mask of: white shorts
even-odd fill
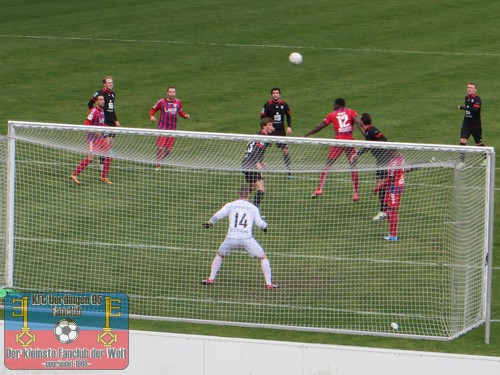
[[[258,258],[264,257],[265,253],[263,249],[259,243],[252,237],[249,238],[239,239],[226,238],[222,244],[220,245],[219,252],[220,255],[223,256],[229,255],[234,249],[240,248],[244,248],[249,254]]]

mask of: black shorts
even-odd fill
[[[388,170],[376,170],[376,179],[379,180],[386,179],[388,176]]]
[[[245,177],[246,182],[249,183],[253,183],[262,180],[264,180],[263,176],[261,172],[251,171],[244,171],[243,173]]]
[[[286,137],[286,131],[284,130],[282,131],[276,131],[269,135],[272,135],[270,136]],[[288,147],[287,143],[285,142],[277,142],[276,145],[279,149],[282,149]]]
[[[107,137],[114,138],[116,137],[116,133],[104,133],[103,136],[105,138],[109,138]],[[116,127],[116,126],[113,121],[113,123],[107,123],[105,124],[109,127]]]
[[[474,140],[476,144],[478,144],[482,143],[482,126],[480,125],[471,125],[463,124],[461,130],[461,138],[470,139],[468,138],[472,135]]]

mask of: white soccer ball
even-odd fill
[[[399,326],[396,322],[392,322],[394,323],[391,323],[391,327],[395,330],[396,330],[400,327]]]
[[[290,63],[294,65],[298,65],[302,63],[303,59],[303,58],[301,54],[297,52],[294,52],[289,55],[289,59]]]
[[[54,335],[58,341],[64,344],[68,344],[73,342],[77,339],[79,332],[79,328],[77,324],[74,320],[67,318],[63,318],[55,324],[54,331]]]

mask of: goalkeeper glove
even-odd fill
[[[210,222],[206,222],[202,224],[202,227],[206,229],[208,229],[212,227],[214,225]]]
[[[268,229],[267,225],[264,229],[261,230],[265,233],[267,233]]]

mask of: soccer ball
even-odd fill
[[[294,52],[289,55],[289,59],[290,63],[294,65],[298,65],[302,63],[303,59],[303,58],[301,54],[297,52]]]
[[[58,341],[64,344],[68,344],[73,342],[77,339],[79,332],[79,328],[77,324],[74,320],[68,318],[64,318],[58,321],[54,327],[54,335]]]

